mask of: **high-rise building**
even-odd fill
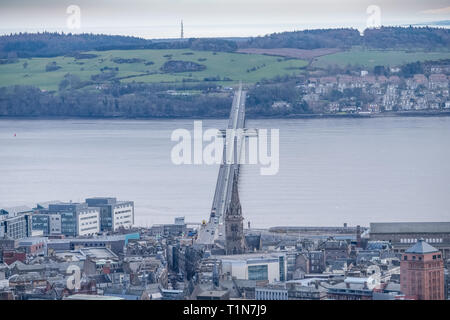
[[[233,182],[231,200],[225,214],[225,232],[226,240],[225,249],[227,255],[232,254],[241,254],[245,252],[245,240],[243,228],[243,219],[241,206],[238,193],[237,176],[235,174]]]
[[[424,239],[419,239],[415,244],[405,251],[401,258],[400,275],[401,291],[408,297],[423,300],[443,300],[445,295],[444,290],[444,264],[441,251],[428,244]]]

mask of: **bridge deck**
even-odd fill
[[[231,199],[232,188],[235,177],[239,178],[239,165],[236,160],[240,158],[242,146],[242,136],[235,139],[230,139],[229,143],[224,143],[223,160],[220,166],[210,217],[208,223],[200,228],[196,242],[197,244],[212,245],[217,240],[224,241],[224,224],[223,217],[227,207]],[[242,91],[242,87],[240,86],[234,97],[227,129],[244,129],[245,125],[245,104],[246,92]],[[227,148],[229,148],[228,152],[229,156],[227,162]],[[233,148],[232,153],[230,148]]]

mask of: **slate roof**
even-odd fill
[[[419,239],[417,243],[416,243],[411,247],[404,252],[407,253],[416,253],[421,254],[430,253],[439,252],[439,250],[430,245],[422,239]]]

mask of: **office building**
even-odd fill
[[[89,207],[95,207],[99,208],[100,212],[100,227],[101,231],[116,231],[120,229],[130,229],[134,224],[134,201],[119,201],[115,198],[107,198],[97,197],[95,198],[90,198],[86,199],[86,202]]]
[[[31,213],[31,208],[22,209],[18,209],[19,207],[14,208],[6,209],[0,209],[0,239],[5,237],[13,239],[20,239],[25,238],[31,236],[32,232]]]
[[[286,255],[283,253],[248,253],[248,254],[217,256],[213,257],[222,261],[222,272],[224,277],[235,277],[236,279],[247,280],[266,281],[270,283],[282,281],[286,281],[287,272]]]
[[[96,234],[100,232],[100,212],[99,208],[88,207],[87,203],[60,203],[56,204],[50,204],[47,215],[50,215],[50,226],[53,216],[54,220],[55,226],[59,226],[58,219],[60,216],[60,226],[61,234],[74,237],[79,236],[88,236]],[[57,214],[57,217],[52,215]]]

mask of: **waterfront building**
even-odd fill
[[[157,236],[181,236],[182,234],[186,234],[188,230],[187,225],[185,222],[184,217],[176,217],[174,223],[175,224],[156,224],[152,226],[149,230],[150,235]]]
[[[89,207],[99,208],[100,212],[100,227],[101,231],[116,231],[122,228],[126,229],[130,229],[134,224],[134,201],[117,201],[117,198],[100,197],[86,199],[86,202]]]
[[[81,236],[88,236],[96,234],[100,232],[100,212],[99,208],[88,207],[87,203],[59,203],[57,204],[49,204],[48,214],[60,214],[61,234],[74,237]]]
[[[15,207],[17,208],[0,209],[0,238],[7,237],[13,239],[20,239],[25,238],[31,236],[32,232],[31,213],[31,208],[23,209],[17,209],[20,208],[25,208],[23,207]]]
[[[388,241],[392,246],[393,251],[396,253],[402,253],[422,238],[427,242],[442,252],[444,260],[450,258],[450,222],[395,222],[391,223],[370,223],[370,240],[375,240]]]

